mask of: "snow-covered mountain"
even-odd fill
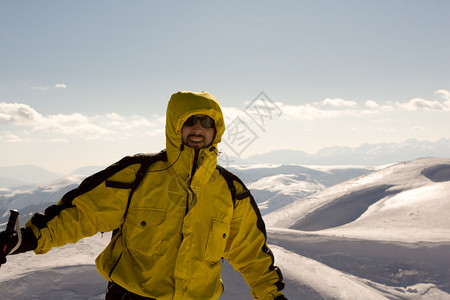
[[[237,175],[246,185],[251,191],[263,215],[269,213],[307,196],[339,183],[371,172],[377,168],[373,167],[351,166],[309,166],[293,165],[264,164],[256,165],[229,166],[228,169]]]
[[[331,188],[297,201],[267,216],[266,226],[319,232],[323,234],[354,238],[372,238],[386,240],[424,242],[434,242],[445,241],[450,238],[450,218],[446,217],[438,218],[442,211],[450,212],[450,159],[430,158],[425,158],[410,162],[400,163],[366,175],[336,185]]]
[[[343,278],[355,280],[379,295],[373,299],[443,299],[450,299],[450,219],[447,215],[450,211],[450,159],[425,158],[394,165],[361,177],[347,181],[299,200],[279,210],[265,216],[271,242],[282,248],[282,253],[294,253],[303,259],[307,258],[342,272]],[[323,282],[310,282],[326,299],[333,298],[335,292],[341,295],[338,299],[356,299],[353,288],[341,294],[337,291],[323,290]],[[294,268],[281,259],[280,264],[290,273],[298,272],[299,268]],[[302,282],[312,281],[308,276],[302,275]],[[364,300],[371,297],[360,295]],[[306,275],[312,271],[305,269]]]
[[[20,211],[20,223],[23,224],[30,218],[32,214],[39,211],[42,212],[49,206],[56,203],[64,194],[78,185],[85,176],[86,175],[73,175],[64,177],[46,184],[40,185],[27,190],[4,190],[0,195],[0,225],[6,224],[9,216],[9,209],[16,209]]]
[[[293,202],[264,216],[267,227],[269,242],[275,256],[275,263],[282,269],[286,284],[285,293],[289,299],[450,299],[450,197],[450,158],[425,158],[373,170],[357,167],[348,170],[330,167],[315,168],[283,165],[229,167],[251,187],[254,193],[267,194],[270,201],[264,200],[259,203],[262,208],[266,205],[276,207],[271,202],[288,195]],[[8,262],[0,270],[0,289],[5,299],[38,299],[103,299],[106,282],[95,272],[94,259],[110,240],[108,232],[103,239],[100,234],[60,248],[52,249],[48,254],[40,256],[28,253],[8,257]],[[225,262],[223,266],[223,277],[225,292],[220,299],[250,299],[249,289],[241,277]],[[333,182],[332,177],[338,177],[337,173],[356,172],[363,172],[356,179],[349,175],[345,182]]]
[[[298,199],[340,182],[372,172],[375,168],[369,167],[345,166],[325,167],[321,166],[315,167],[306,167],[295,165],[259,165],[255,166],[232,166],[228,168],[242,178],[253,192],[263,214],[273,211]],[[32,213],[45,210],[45,208],[55,203],[68,191],[76,187],[90,173],[86,171],[99,171],[99,166],[94,168],[80,169],[72,175],[60,178],[49,183],[23,190],[12,190],[8,189],[0,190],[0,224],[6,223],[10,209],[17,209],[21,211],[20,218],[21,224],[29,219]]]

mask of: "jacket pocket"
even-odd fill
[[[208,238],[206,245],[205,254],[205,260],[212,264],[219,262],[223,255],[230,230],[230,226],[229,222],[219,219],[213,218],[211,222]]]
[[[166,211],[161,209],[149,208],[142,208],[130,207],[125,223],[124,230],[124,236],[126,240],[128,248],[145,254],[161,254],[161,245],[163,237],[163,226],[166,216]]]

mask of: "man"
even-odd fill
[[[166,123],[166,149],[157,155],[128,157],[83,181],[78,188],[69,192],[55,205],[46,209],[45,214],[35,214],[22,230],[23,241],[15,254],[31,250],[38,254],[44,254],[52,248],[75,242],[82,238],[101,232],[114,231],[111,242],[96,260],[97,270],[109,282],[106,299],[217,299],[224,290],[220,279],[221,257],[226,258],[243,276],[251,288],[251,294],[256,299],[285,299],[281,292],[284,286],[280,270],[273,265],[273,256],[266,243],[265,227],[253,198],[242,182],[235,176],[217,165],[217,148],[225,129],[223,116],[217,100],[208,93],[180,92],[172,95],[167,108]],[[2,232],[0,236],[0,245],[6,254],[17,244],[17,236]]]

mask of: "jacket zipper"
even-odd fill
[[[192,195],[195,195],[194,191],[192,190],[191,185],[193,178],[194,175],[198,167],[198,159],[200,150],[199,149],[195,149],[194,159],[192,169],[191,171],[191,175],[189,179],[188,186],[189,191],[191,191]],[[186,210],[186,216],[189,210],[189,192],[187,193]]]
[[[189,179],[187,188],[188,188],[186,199],[186,205],[185,212],[185,216],[188,214],[189,210],[189,190],[194,196],[194,191],[192,190],[191,185],[192,179],[197,168],[198,161],[199,151],[200,150],[196,149],[195,150],[194,160],[191,172],[191,176]],[[181,237],[181,242],[184,240],[184,236],[182,232]]]

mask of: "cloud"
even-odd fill
[[[343,112],[338,110],[331,110],[323,109],[311,104],[307,104],[305,105],[283,105],[281,106],[284,113],[283,116],[288,119],[307,120],[319,119],[336,117],[340,116]]]
[[[366,106],[370,108],[378,108],[381,106],[373,100],[367,100],[365,103]]]
[[[53,89],[66,89],[67,87],[67,85],[63,83],[59,83],[51,86],[33,86],[32,89],[34,89],[42,91],[47,91]]]
[[[380,114],[395,113],[400,111],[407,112],[423,110],[436,111],[450,111],[450,92],[442,89],[435,92],[445,100],[444,102],[427,100],[419,98],[415,98],[405,103],[394,103],[390,102],[384,103],[379,103],[374,100],[366,100],[363,107],[355,101],[349,100],[345,100],[341,98],[327,98],[321,101],[297,105],[287,104],[280,102],[273,103],[283,112],[280,114],[265,115],[266,121],[270,118],[279,116],[282,119],[307,121],[325,119],[345,117],[361,117]],[[240,109],[232,107],[223,107],[222,109],[226,121],[229,122],[238,117],[245,122],[253,122],[247,115],[245,109]]]
[[[437,94],[441,96],[445,101],[444,102],[447,107],[447,109],[450,109],[450,91],[442,89],[439,90],[434,93]]]
[[[403,103],[396,103],[395,105],[398,109],[406,111],[417,111],[421,110],[434,111],[450,111],[450,91],[442,89],[435,91],[435,94],[439,95],[445,102],[441,102],[436,100],[428,100],[420,98],[412,98],[409,102]]]
[[[332,99],[328,98],[323,101],[317,103],[298,105],[293,105],[279,104],[283,112],[282,118],[297,120],[309,120],[324,119],[344,117],[348,116],[359,117],[367,115],[379,114],[379,109],[372,109],[377,107],[374,106],[369,109],[359,109],[356,102],[344,100],[338,98]]]
[[[6,132],[3,136],[1,134],[0,136],[0,140],[5,142],[6,143],[18,143],[26,141],[20,137],[19,136],[14,134],[10,132]]]
[[[152,127],[156,125],[147,119],[141,116],[137,115],[133,115],[129,117],[123,116],[116,113],[110,113],[105,116],[107,120],[103,120],[108,127],[111,127],[125,129],[130,129],[140,127]],[[104,117],[98,116],[99,119],[102,119]]]
[[[54,134],[70,135],[74,135],[88,139],[97,139],[103,136],[106,136],[113,133],[114,131],[104,126],[92,123],[89,117],[83,115],[78,113],[66,115],[65,114],[51,115],[46,116],[42,121],[35,124],[33,128],[33,132],[40,132]]]
[[[336,98],[330,99],[332,98],[327,98],[320,102],[322,106],[329,106],[339,108],[355,108],[357,105],[358,104],[354,101],[345,100],[340,98]]]
[[[129,116],[125,116],[114,113],[103,115],[88,116],[79,113],[65,114],[43,115],[28,105],[17,103],[0,103],[0,124],[8,124],[12,126],[30,128],[31,131],[24,131],[25,135],[40,133],[45,134],[50,134],[53,141],[64,141],[65,136],[75,136],[90,140],[95,139],[113,139],[120,138],[124,136],[136,136],[147,132],[149,127],[156,125],[144,117],[137,115]],[[14,140],[12,137],[7,140]],[[17,142],[21,139],[15,139]],[[157,135],[154,131],[152,134]]]
[[[425,110],[444,111],[449,109],[449,107],[438,101],[432,101],[419,98],[415,98],[405,103],[396,103],[397,107],[401,110],[412,111]]]
[[[46,141],[46,142],[50,143],[59,144],[69,144],[69,140],[68,140],[64,138],[53,138]]]
[[[16,103],[10,103],[0,102],[0,124],[9,123],[26,124],[30,124],[38,121],[42,119],[42,115],[28,105],[24,104]]]

